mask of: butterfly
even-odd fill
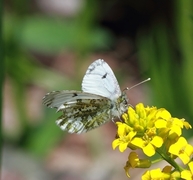
[[[88,68],[82,82],[82,91],[69,90],[55,91],[46,94],[43,98],[43,104],[50,108],[56,108],[58,112],[62,111],[62,115],[56,120],[56,124],[62,129],[70,133],[75,133],[79,134],[94,129],[107,122],[116,118],[120,119],[122,114],[127,110],[128,104],[128,100],[125,91],[121,91],[117,80],[112,70],[106,62],[102,59],[98,59],[91,64]]]

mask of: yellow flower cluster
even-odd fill
[[[161,158],[161,159],[166,161],[171,165],[165,167],[161,170],[162,169],[156,169],[147,171],[143,174],[142,179],[147,180],[153,179],[156,180],[161,179],[165,180],[174,179],[184,179],[188,180],[193,179],[193,161],[191,158],[193,154],[193,146],[189,144],[186,140],[182,135],[182,130],[185,126],[186,129],[192,128],[190,124],[183,119],[179,119],[171,116],[171,115],[166,109],[162,108],[158,109],[155,107],[146,107],[141,103],[137,105],[136,104],[136,108],[129,107],[127,113],[122,114],[123,122],[118,122],[116,123],[118,127],[117,134],[117,138],[113,141],[112,146],[114,150],[118,146],[121,153],[122,152],[129,148],[133,150],[141,149],[147,157],[146,159],[139,159],[138,154],[134,151],[129,154],[128,160],[126,163],[125,170],[128,177],[130,177],[128,172],[130,168],[147,168],[151,166],[153,162],[148,159],[148,157],[152,157],[153,155],[158,154]],[[178,158],[181,159],[182,163],[187,166],[183,168],[174,161]]]

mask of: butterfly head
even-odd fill
[[[126,92],[127,90],[131,90],[133,88],[141,84],[150,80],[150,78],[147,79],[129,88],[128,87],[123,90],[121,94],[118,98],[115,106],[116,108],[115,112],[113,112],[113,115],[119,117],[121,117],[122,114],[127,111],[129,105],[128,100],[128,96],[127,98]]]

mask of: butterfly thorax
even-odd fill
[[[112,115],[113,117],[117,117],[120,118],[123,113],[126,112],[126,111],[128,107],[128,100],[127,96],[125,92],[122,92],[121,96],[120,96],[114,101],[112,101],[112,110],[111,108]]]

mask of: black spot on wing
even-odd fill
[[[79,95],[77,93],[73,93],[72,97],[75,97]]]
[[[107,77],[107,73],[105,73],[102,77],[102,79],[105,79]]]

